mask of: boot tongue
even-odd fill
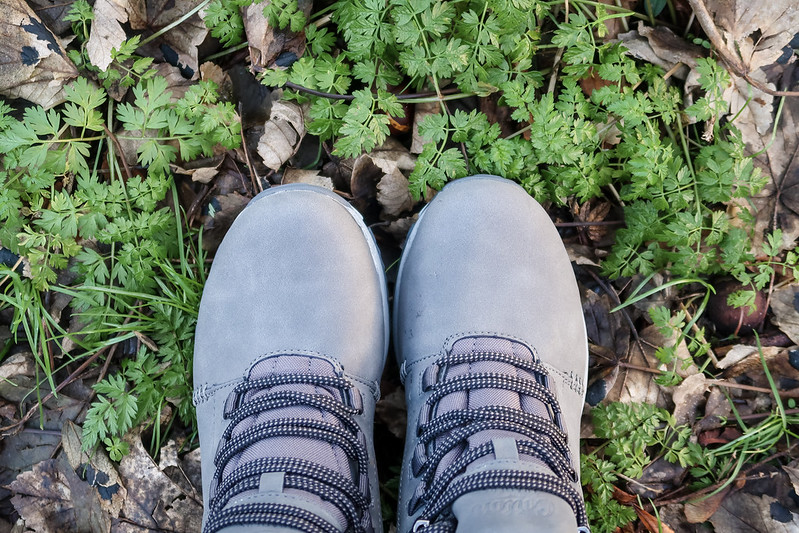
[[[561,498],[548,493],[505,489],[493,489],[466,493],[453,502],[452,510],[457,520],[459,533],[475,533],[489,531],[500,533],[515,533],[519,531],[536,531],[554,533],[573,533],[578,529],[572,508]],[[541,459],[532,455],[519,453],[516,440],[528,440],[527,436],[512,431],[500,430],[486,430],[471,435],[464,446],[455,449],[445,456],[439,464],[436,475],[441,474],[460,454],[491,441],[494,452],[476,460],[467,467],[466,474],[482,470],[507,469],[522,470],[554,475],[549,466]],[[541,400],[523,394],[498,388],[483,388],[453,393],[442,398],[437,407],[436,416],[458,409],[475,409],[488,406],[505,406],[551,420],[550,410]],[[532,351],[524,344],[510,340],[490,337],[475,337],[458,340],[452,347],[452,355],[461,355],[479,352],[492,352],[514,357],[527,362],[537,361]],[[494,361],[481,361],[474,363],[451,365],[442,379],[477,373],[498,373],[537,381],[537,376],[512,364]]]
[[[474,409],[489,406],[504,406],[530,413],[550,420],[549,410],[546,405],[538,399],[512,391],[494,388],[483,388],[456,392],[444,396],[438,403],[436,417],[453,410]],[[517,452],[515,439],[528,439],[523,434],[502,430],[484,430],[470,436],[465,446],[457,447],[444,456],[437,468],[436,475],[442,474],[467,448],[474,448],[494,440],[495,448],[501,442],[501,451],[479,458],[470,465],[469,470],[500,460],[504,461],[506,468],[508,458],[549,470],[545,463],[539,458]],[[454,342],[451,352],[454,356],[480,352],[492,352],[514,357],[527,362],[534,362],[536,358],[529,348],[521,343],[506,339],[491,337],[468,337]],[[511,364],[495,361],[481,361],[470,363],[456,364],[448,367],[444,380],[464,375],[479,373],[498,373],[510,376],[535,380],[536,376]],[[437,438],[436,446],[440,444],[447,436]],[[500,453],[504,457],[496,457]]]
[[[281,436],[261,439],[230,459],[223,472],[222,480],[237,467],[262,457],[280,457],[310,460],[339,473],[349,479],[354,475],[347,456],[341,448],[321,440],[299,437]],[[306,509],[320,515],[343,532],[348,525],[345,517],[337,507],[314,494],[295,489],[283,487],[284,473],[269,473],[261,476],[258,490],[243,492],[229,502],[226,507],[230,507],[246,499],[248,503],[283,503]],[[335,375],[335,369],[330,362],[315,357],[287,355],[267,358],[253,366],[247,378],[253,380],[274,375]],[[235,437],[250,427],[278,419],[306,419],[326,422],[344,428],[338,418],[315,407],[305,406],[292,406],[262,412],[243,420],[233,429],[231,437]],[[268,390],[249,390],[240,399],[241,406],[270,392],[292,391],[331,397],[339,402],[343,399],[337,390],[314,385],[291,384],[272,387]]]

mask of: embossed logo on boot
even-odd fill
[[[507,498],[493,499],[475,506],[475,511],[481,514],[503,514],[508,515],[522,513],[528,514],[534,516],[546,517],[551,516],[554,512],[554,508],[551,501],[543,500],[539,498],[531,497],[515,498],[509,497]]]

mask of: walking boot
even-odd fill
[[[463,533],[490,532],[563,532],[588,531],[579,477],[579,432],[587,372],[587,341],[578,288],[567,253],[547,213],[517,184],[491,175],[459,179],[446,186],[422,212],[410,234],[401,260],[395,296],[395,347],[405,387],[408,410],[407,437],[401,474],[398,533],[455,531]]]
[[[197,327],[194,360],[194,394],[201,446],[204,532],[300,531],[309,532],[381,532],[382,528],[373,440],[373,417],[388,341],[387,297],[382,262],[374,239],[358,212],[333,193],[308,185],[287,185],[270,189],[254,198],[235,221],[218,250],[203,293]]]

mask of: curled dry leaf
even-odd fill
[[[799,24],[799,11],[794,0],[773,0],[767,3],[758,3],[745,0],[691,0],[692,5],[703,28],[732,72],[733,84],[723,95],[730,104],[729,117],[738,116],[738,122],[754,126],[756,133],[750,128],[741,128],[744,140],[748,143],[753,142],[758,134],[764,134],[771,124],[773,96],[765,90],[775,90],[775,86],[767,81],[765,73],[761,69],[769,66],[782,55],[784,47],[790,43]]]
[[[318,170],[309,170],[289,168],[284,171],[282,182],[282,184],[297,183],[302,183],[314,185],[322,187],[332,191],[334,190],[333,182],[331,178],[320,175]]]
[[[78,533],[82,531],[108,531],[110,524],[104,523],[102,511],[98,513],[96,504],[83,509],[83,517],[78,517],[78,509],[75,504],[73,491],[82,482],[71,468],[65,459],[49,459],[34,465],[32,470],[20,474],[9,487],[14,495],[11,499],[11,503],[24,521],[26,529],[42,532],[51,532]],[[89,513],[94,516],[95,520],[92,524]]]
[[[399,217],[412,209],[414,203],[409,191],[409,182],[402,171],[414,169],[415,157],[410,154],[406,148],[393,139],[390,139],[379,148],[368,154],[363,154],[357,158],[352,168],[350,183],[350,189],[355,199],[354,204],[362,213],[371,207],[372,200],[376,200],[380,208],[381,218],[391,220]]]
[[[265,165],[272,170],[277,170],[296,153],[306,132],[303,109],[298,105],[290,102],[278,101],[272,104],[269,120],[264,125],[264,132],[259,141],[257,150]]]
[[[625,403],[649,403],[662,408],[666,408],[666,390],[653,381],[657,374],[631,368],[623,369],[613,389],[608,393],[607,400]],[[657,360],[654,354],[655,348],[669,343],[669,339],[664,339],[655,326],[649,326],[640,332],[641,343],[631,343],[628,362],[636,367],[651,368],[657,366]],[[691,357],[685,346],[682,342],[678,349],[678,356]]]
[[[410,211],[414,203],[411,195],[409,191],[409,181],[402,173],[399,169],[396,162],[378,159],[374,162],[386,173],[377,184],[377,201],[381,205],[384,214],[390,217],[396,217],[405,212]]]
[[[706,55],[704,49],[699,46],[689,43],[664,26],[651,27],[639,22],[637,29],[618,35],[618,41],[624,44],[630,55],[659,66],[668,72],[679,64],[685,65],[674,71],[673,76],[685,80],[692,68],[696,66],[696,59]]]
[[[799,11],[794,0],[771,0],[765,3],[746,0],[703,0],[707,10],[712,16],[728,53],[740,60],[747,73],[771,64],[782,54],[782,49],[791,41],[799,25]]]
[[[94,17],[89,38],[86,44],[86,49],[89,60],[93,65],[104,71],[108,68],[112,61],[112,49],[118,49],[120,45],[127,37],[121,23],[128,22],[128,0],[96,0],[93,11]]]
[[[22,98],[47,108],[54,106],[64,101],[63,88],[66,83],[78,75],[77,69],[66,57],[65,50],[60,42],[23,0],[1,0],[0,5],[0,35],[3,45],[0,49],[0,94],[14,98]]]

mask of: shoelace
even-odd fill
[[[352,417],[362,412],[362,401],[358,390],[345,378],[334,375],[277,374],[257,379],[248,379],[236,386],[227,399],[223,416],[230,420],[214,459],[216,468],[211,488],[210,510],[204,533],[212,533],[232,525],[256,524],[289,527],[308,532],[338,533],[335,525],[304,509],[283,503],[247,503],[226,507],[232,498],[247,491],[257,491],[263,474],[278,473],[283,475],[283,488],[295,489],[315,495],[338,508],[349,524],[348,530],[363,532],[370,528],[369,506],[368,460],[364,436]],[[339,447],[358,471],[353,480],[336,471],[312,461],[290,457],[266,457],[244,462],[223,476],[228,462],[248,447],[262,440],[276,437],[298,437],[314,439]],[[280,418],[255,424],[233,437],[234,428],[243,421],[267,411],[294,406],[314,407],[334,416],[342,425],[306,418]],[[290,390],[270,391],[273,387],[297,384],[318,386],[334,392],[338,398]],[[249,391],[264,391],[256,398],[242,403],[242,398]]]
[[[408,514],[414,514],[424,505],[427,505],[412,529],[426,533],[446,533],[455,531],[457,523],[450,507],[458,498],[470,492],[492,489],[507,489],[545,492],[560,497],[570,505],[575,513],[579,530],[588,531],[586,514],[582,497],[571,484],[577,480],[561,419],[561,409],[548,384],[548,371],[538,361],[527,361],[502,353],[478,351],[464,354],[447,354],[425,370],[422,380],[423,390],[433,392],[422,407],[418,429],[418,441],[411,464],[414,476],[420,478],[420,482],[409,503]],[[496,452],[492,441],[467,449],[442,471],[438,473],[440,461],[452,450],[465,446],[468,438],[479,432],[497,430],[512,432],[521,435],[516,441],[518,453],[535,457],[552,470],[553,474],[511,469],[484,470],[459,477],[472,462]],[[549,419],[511,407],[492,405],[470,409],[454,409],[432,419],[432,414],[439,401],[447,395],[461,391],[473,391],[486,388],[502,389],[537,399],[549,409]],[[510,364],[535,376],[537,380],[526,379],[502,373],[480,372],[439,380],[440,372],[451,365],[474,363],[487,361]],[[434,448],[428,456],[427,451],[434,442]]]

